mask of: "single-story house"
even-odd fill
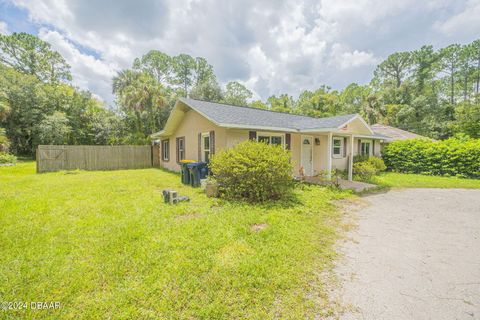
[[[239,142],[250,139],[272,144],[278,144],[291,151],[291,159],[294,169],[294,176],[312,176],[323,173],[330,175],[333,169],[348,170],[350,180],[352,173],[353,156],[359,154],[380,155],[380,144],[386,136],[376,134],[360,115],[353,114],[322,118],[316,118],[243,106],[239,106],[209,102],[185,98],[181,98],[176,103],[162,131],[152,134],[151,138],[160,144],[160,166],[170,170],[180,171],[179,161],[183,160],[208,161],[210,156],[220,149],[232,147]]]

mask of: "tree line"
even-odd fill
[[[264,101],[258,100],[252,101],[253,93],[237,81],[230,81],[223,87],[219,84],[213,68],[206,59],[185,54],[171,56],[154,49],[134,60],[130,68],[119,71],[112,80],[112,91],[115,97],[115,104],[110,109],[88,91],[73,87],[70,67],[59,53],[53,50],[49,44],[33,35],[22,33],[14,33],[10,35],[0,35],[0,131],[3,137],[0,141],[8,141],[11,151],[17,154],[32,155],[38,144],[143,144],[149,142],[148,134],[161,130],[176,100],[186,96],[207,101],[220,102],[319,117],[353,113],[359,113],[370,123],[384,123],[437,139],[443,139],[461,133],[474,137],[480,137],[480,39],[466,45],[453,45],[436,50],[431,46],[424,46],[415,51],[394,53],[377,66],[370,83],[363,85],[352,83],[342,90],[333,90],[324,84],[315,90],[305,90],[296,98],[288,94],[273,95]]]

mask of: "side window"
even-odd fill
[[[280,136],[272,136],[271,139],[271,144],[280,145],[282,145],[282,137]]]
[[[284,136],[282,135],[277,135],[265,133],[258,134],[257,141],[269,144],[282,145],[284,145]]]
[[[269,144],[270,142],[270,137],[268,136],[258,136],[258,142],[263,142]]]
[[[202,152],[202,161],[207,162],[209,162],[210,154],[210,134],[208,133],[203,133],[202,136],[201,144]]]
[[[162,160],[165,161],[169,161],[169,140],[163,140],[162,143]]]
[[[332,146],[333,150],[333,157],[342,157],[343,155],[343,138],[333,138],[333,142]]]
[[[185,138],[183,137],[179,138],[177,138],[177,162],[183,160],[185,160]]]
[[[370,142],[361,142],[361,155],[363,156],[367,155],[368,157],[370,154]]]

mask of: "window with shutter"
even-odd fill
[[[176,139],[176,144],[177,158],[177,162],[180,162],[181,160],[185,160],[185,137],[180,137]]]
[[[202,151],[201,157],[201,161],[208,162],[209,162],[210,156],[211,147],[210,142],[211,144],[210,137],[210,133],[208,132],[206,133],[202,133],[201,136],[201,153]]]
[[[165,162],[169,161],[169,141],[167,138],[166,140],[162,140],[162,160]]]
[[[335,137],[331,138],[333,139],[332,148],[333,148],[332,152],[332,156],[335,158],[339,158],[343,157],[343,147],[344,149],[343,142],[343,138]]]

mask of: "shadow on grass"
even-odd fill
[[[254,208],[262,209],[266,210],[279,209],[286,209],[290,208],[304,204],[297,194],[292,192],[279,199],[274,199],[261,202],[254,202],[245,200],[237,199],[228,199],[220,197],[218,198],[221,202],[222,205],[225,204],[243,206],[248,206]]]

